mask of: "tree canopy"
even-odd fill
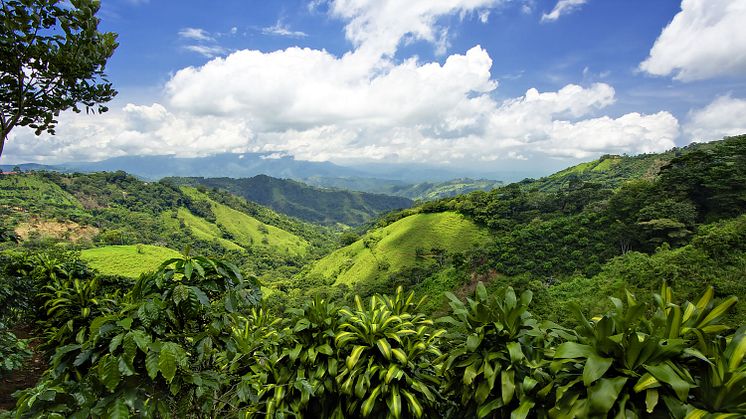
[[[111,100],[116,94],[104,71],[106,63],[117,47],[116,33],[98,31],[99,20],[96,16],[101,4],[99,0],[72,0],[68,3],[60,0],[0,0],[2,11],[0,28],[0,155],[11,130],[17,126],[27,126],[35,130],[36,136],[46,131],[53,135],[60,112],[69,109],[79,113],[83,107],[88,112],[104,112],[108,110],[103,104]]]

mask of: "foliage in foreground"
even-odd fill
[[[141,276],[129,292],[121,296],[97,287],[95,280],[65,276],[48,289],[46,321],[65,325],[49,336],[49,345],[57,347],[48,370],[36,387],[19,392],[16,417],[374,417],[577,418],[595,416],[638,417],[697,417],[708,414],[746,415],[746,326],[733,333],[721,320],[737,299],[714,300],[711,288],[695,303],[677,304],[666,285],[650,304],[628,294],[626,302],[612,298],[613,308],[590,321],[577,309],[579,328],[572,330],[533,318],[528,309],[532,298],[530,291],[517,295],[509,286],[491,295],[481,283],[466,303],[450,294],[452,314],[436,321],[420,313],[420,302],[400,288],[393,297],[377,295],[366,301],[357,298],[353,307],[338,307],[318,298],[280,316],[261,308],[257,282],[242,277],[234,265],[213,259],[189,256],[166,261],[158,271]]]

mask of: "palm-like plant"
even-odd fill
[[[371,298],[369,304],[364,305],[360,298],[356,296],[354,309],[339,310],[343,318],[335,338],[339,356],[345,360],[336,379],[341,393],[345,398],[345,413],[350,416],[400,418],[406,410],[411,416],[422,417],[427,412],[436,412],[435,407],[439,401],[439,380],[437,376],[437,367],[433,361],[442,355],[437,345],[445,330],[435,328],[433,321],[420,314],[415,314],[420,302],[415,302],[413,293],[405,295],[401,286],[392,300],[377,295]]]
[[[447,394],[455,396],[463,409],[471,415],[482,418],[487,416],[525,418],[531,413],[533,408],[552,390],[552,384],[546,371],[548,364],[545,360],[544,352],[550,340],[549,336],[562,331],[555,325],[557,331],[548,331],[540,327],[527,310],[532,298],[531,291],[526,291],[518,298],[512,288],[507,287],[489,296],[483,284],[478,283],[474,297],[464,303],[450,293],[446,294],[449,299],[453,312],[452,316],[442,317],[440,321],[451,324],[454,330],[450,335],[451,349],[444,355],[442,367]]]
[[[575,307],[580,324],[576,339],[559,345],[554,354],[553,370],[559,382],[556,392],[556,406],[549,412],[553,417],[566,418],[611,415],[623,417],[637,417],[655,414],[675,414],[675,406],[688,402],[691,389],[698,385],[688,366],[696,359],[706,359],[701,351],[691,346],[697,342],[701,345],[711,339],[711,334],[727,330],[727,326],[717,323],[736,300],[728,299],[715,306],[712,300],[712,290],[708,290],[696,305],[686,302],[683,307],[672,302],[672,291],[664,285],[661,294],[656,296],[659,307],[652,318],[645,317],[651,306],[640,303],[627,291],[626,304],[616,298],[611,298],[615,308],[609,312],[590,321]]]

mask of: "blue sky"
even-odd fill
[[[96,117],[63,115],[57,136],[36,138],[24,131],[15,132],[7,146],[6,162],[90,160],[129,154],[174,154],[188,156],[225,152],[257,151],[309,160],[329,160],[344,164],[375,162],[422,163],[493,170],[510,168],[541,173],[604,154],[654,152],[678,145],[746,132],[746,35],[740,24],[746,16],[746,0],[416,0],[214,1],[106,0],[100,13],[102,30],[118,32],[120,45],[108,66],[108,73],[119,93],[110,113]]]

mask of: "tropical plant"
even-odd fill
[[[664,284],[661,294],[656,296],[659,307],[650,317],[651,305],[638,302],[630,292],[626,294],[626,307],[620,299],[610,298],[615,308],[589,322],[576,306],[575,310],[580,324],[576,339],[560,344],[556,349],[552,366],[557,381],[556,404],[549,412],[552,417],[563,418],[598,416],[639,417],[653,415],[677,414],[674,406],[688,401],[691,390],[697,386],[697,379],[688,366],[698,359],[706,360],[705,356],[694,347],[698,342],[700,346],[711,340],[713,334],[725,331],[728,327],[717,322],[736,301],[730,298],[714,306],[712,289],[708,289],[696,305],[688,302],[682,306],[672,303],[672,291]]]
[[[524,291],[518,299],[512,287],[505,287],[490,296],[481,281],[476,287],[474,298],[468,298],[466,304],[450,293],[445,294],[451,300],[452,316],[442,317],[440,321],[451,325],[453,332],[449,335],[450,347],[443,357],[442,370],[447,394],[457,399],[459,413],[477,417],[501,417],[526,418],[537,405],[541,405],[553,388],[544,353],[553,339],[567,333],[555,324],[552,331],[541,327],[528,311],[532,296],[531,291]],[[541,409],[535,409],[532,416],[542,416]]]
[[[6,327],[0,320],[0,378],[3,378],[17,369],[22,366],[25,361],[33,354],[28,345],[28,341],[24,339],[18,339],[12,331],[6,329]]]
[[[123,297],[120,310],[99,316],[91,321],[88,334],[83,341],[59,347],[51,360],[51,367],[37,386],[22,393],[17,405],[18,414],[30,416],[56,414],[72,417],[122,417],[130,414],[169,417],[198,416],[214,410],[226,381],[216,362],[217,356],[224,348],[223,331],[231,316],[258,299],[258,290],[255,283],[244,280],[235,265],[207,258],[187,256],[166,261],[157,272],[142,275],[131,291]]]
[[[438,367],[435,362],[442,354],[439,348],[439,342],[446,330],[434,328],[434,322],[416,311],[423,301],[416,301],[413,293],[406,294],[400,286],[393,298],[376,295],[365,306],[359,297],[355,297],[355,308],[340,310],[342,320],[335,338],[339,358],[344,360],[337,377],[340,393],[345,397],[344,406],[345,414],[349,416],[401,418],[406,413],[417,418],[437,412],[437,405],[443,401],[439,394],[440,380],[438,376]]]

